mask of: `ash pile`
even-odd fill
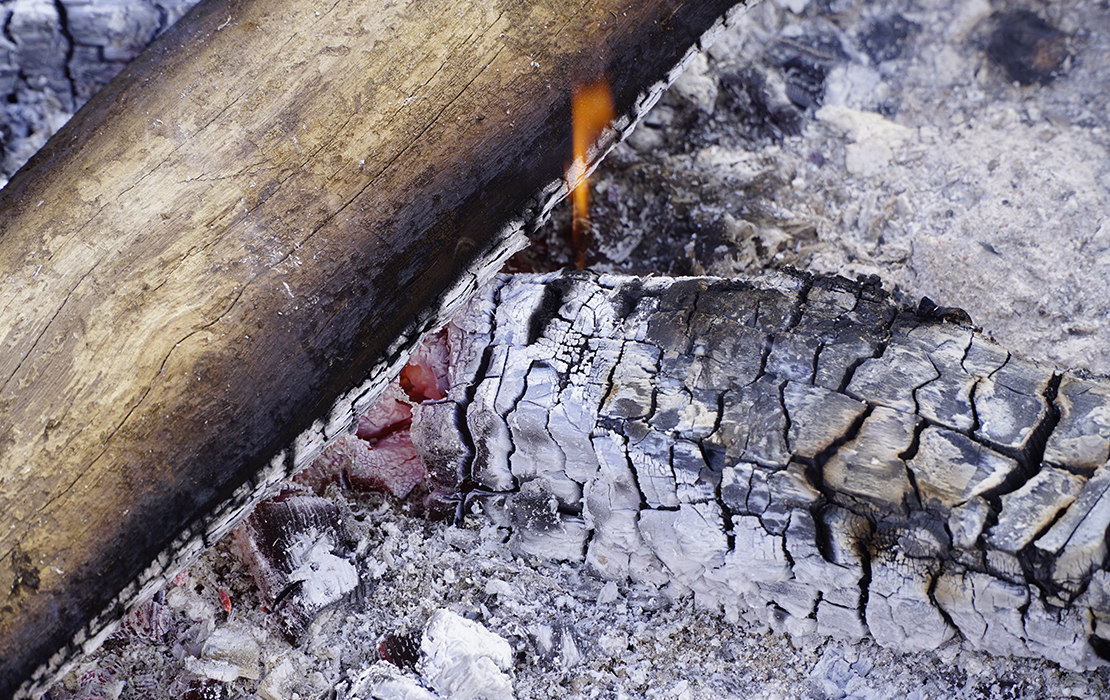
[[[1077,2],[1036,5],[1013,3],[798,2],[764,2],[749,9],[738,29],[721,38],[682,77],[630,139],[612,152],[596,174],[591,203],[594,237],[589,266],[602,271],[635,274],[749,276],[784,266],[845,276],[878,275],[888,288],[963,309],[1007,348],[1028,358],[1110,374],[1110,307],[1103,292],[1110,266],[1110,74],[1101,58],[1110,50],[1105,9]],[[548,269],[574,261],[565,248],[567,221],[557,219],[522,260],[522,268]]]

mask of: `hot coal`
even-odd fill
[[[426,339],[398,378],[372,407],[360,416],[354,434],[342,436],[325,450],[311,465],[297,476],[295,481],[321,496],[331,483],[358,492],[385,493],[397,500],[417,503],[434,512],[441,501],[454,501],[461,477],[452,466],[445,473],[438,461],[428,464],[418,453],[413,441],[414,408],[417,413],[437,410],[425,407],[443,399],[447,391],[447,367],[449,350],[445,334],[439,333]]]
[[[399,667],[413,669],[420,657],[420,648],[421,638],[419,634],[391,634],[386,636],[378,646],[378,653],[381,659]]]

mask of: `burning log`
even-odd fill
[[[420,336],[438,325],[522,242],[521,230],[565,195],[562,174],[570,151],[569,88],[608,75],[618,116],[610,135],[627,133],[702,41],[719,29],[733,1],[528,4],[463,3],[440,15],[421,3],[352,0],[315,12],[282,0],[202,2],[100,93],[9,183],[0,200],[0,339],[5,352],[0,357],[0,513],[0,696],[35,693],[81,650],[97,646],[126,606],[149,594],[184,561],[227,532],[248,505],[345,431],[403,364]]]
[[[925,304],[911,311],[901,309],[875,284],[791,274],[759,281],[557,275],[499,277],[448,328],[450,391],[434,411],[413,411],[412,433],[436,436],[416,444],[425,462],[459,454],[468,512],[477,504],[513,532],[510,545],[521,555],[585,562],[602,576],[691,592],[701,603],[796,634],[873,639],[901,651],[933,650],[958,633],[973,647],[995,654],[1048,658],[1070,669],[1094,669],[1110,657],[1110,576],[1107,547],[1110,440],[1103,417],[1110,408],[1110,383],[1020,360],[959,319],[960,314]]]
[[[467,508],[458,528],[407,521],[425,534],[395,528],[398,511],[357,496],[354,480],[336,489],[327,474],[351,448],[334,442],[309,472],[329,485],[323,498],[290,491],[259,508],[236,532],[266,609],[227,617],[216,643],[196,639],[190,657],[159,661],[189,628],[189,619],[154,625],[154,610],[130,625],[127,650],[101,656],[89,669],[153,678],[200,674],[192,682],[266,678],[274,698],[341,687],[439,690],[449,676],[501,687],[509,664],[519,679],[534,664],[572,670],[615,661],[600,642],[607,606],[672,605],[688,595],[732,619],[717,630],[775,629],[807,649],[828,635],[855,643],[867,637],[901,652],[981,651],[991,655],[1046,658],[1072,670],[1104,666],[1110,602],[1105,548],[1108,511],[1104,504],[1110,442],[1098,425],[1110,399],[1107,382],[1018,360],[964,322],[953,309],[898,307],[874,284],[792,274],[751,281],[571,275],[499,277],[445,328],[447,363],[441,335],[424,355],[433,377],[408,412],[419,458],[430,466],[462,468],[453,481]],[[256,641],[233,655],[221,641],[241,632],[246,619],[260,638],[275,627],[289,637],[310,622],[314,639],[301,645],[270,647],[264,657],[310,647],[335,649],[319,681],[297,687],[287,678],[310,675],[311,662],[285,667],[259,661]],[[371,444],[398,401],[396,384],[352,440]],[[473,611],[475,623],[437,635],[443,613],[427,618],[431,601]],[[565,607],[533,598],[541,592],[581,599]],[[469,672],[475,656],[510,660]],[[536,565],[536,559],[578,561],[579,566]],[[214,580],[198,574],[214,590],[242,575]],[[400,578],[416,565],[429,570],[423,577]],[[651,626],[653,618],[641,609],[633,624]],[[247,661],[228,671],[220,663],[233,656]],[[227,693],[252,691],[250,683],[238,682]],[[380,441],[369,449],[397,452]]]

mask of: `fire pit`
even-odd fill
[[[988,9],[935,8],[917,14],[894,5],[820,7],[804,3],[761,4],[673,89],[628,144],[620,146],[593,181],[590,263],[595,271],[754,274],[768,266],[803,265],[820,272],[875,274],[944,305],[957,305],[1023,356],[1106,372],[1105,311],[1099,283],[1106,265],[1105,194],[1096,187],[1105,168],[1105,74],[1093,59],[1105,37],[1082,31],[1108,19],[1080,6],[1055,8],[1055,33],[1020,15],[991,16]],[[680,582],[605,580],[581,564],[541,562],[513,541],[513,528],[468,509],[458,524],[427,521],[413,504],[397,507],[390,496],[352,494],[339,479],[316,494],[293,496],[324,538],[304,542],[277,592],[261,592],[232,543],[221,543],[125,622],[123,629],[52,691],[51,697],[169,695],[220,697],[256,692],[265,697],[386,697],[429,692],[504,698],[506,672],[517,697],[672,694],[677,697],[756,697],[762,695],[929,695],[1096,696],[1106,693],[1106,669],[1080,675],[1043,661],[1013,661],[979,652],[955,635],[923,654],[856,641],[837,641],[790,625],[790,616],[730,619],[700,606]],[[537,270],[572,262],[566,211],[513,266]],[[1031,31],[1051,66],[1029,81],[999,58],[998,41],[1018,43]],[[312,598],[309,572],[329,580],[336,599],[287,624],[275,609]],[[331,557],[364,566],[353,585]],[[433,665],[436,649],[456,664]],[[344,531],[328,531],[323,512]]]

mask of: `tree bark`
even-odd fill
[[[250,502],[344,431],[402,364],[421,334],[438,325],[520,244],[523,223],[543,216],[563,194],[561,175],[568,160],[570,87],[608,76],[619,115],[614,132],[627,133],[699,44],[721,27],[732,0],[628,2],[452,2],[345,0],[320,10],[284,0],[234,0],[201,3],[98,94],[11,181],[0,197],[0,623],[0,696],[34,693],[82,647],[96,645],[124,605],[149,592],[174,568],[225,532]]]
[[[868,637],[900,651],[933,650],[958,632],[975,648],[998,654],[1049,658],[1070,669],[1093,669],[1110,659],[1110,573],[1107,569],[1107,530],[1110,525],[1110,382],[1020,360],[958,319],[956,310],[902,310],[876,285],[800,275],[773,276],[757,281],[558,275],[499,277],[449,325],[451,391],[445,401],[414,408],[412,439],[430,470],[469,485],[467,512],[477,502],[513,532],[510,543],[521,555],[586,562],[602,576],[692,592],[700,602],[793,634]]]

